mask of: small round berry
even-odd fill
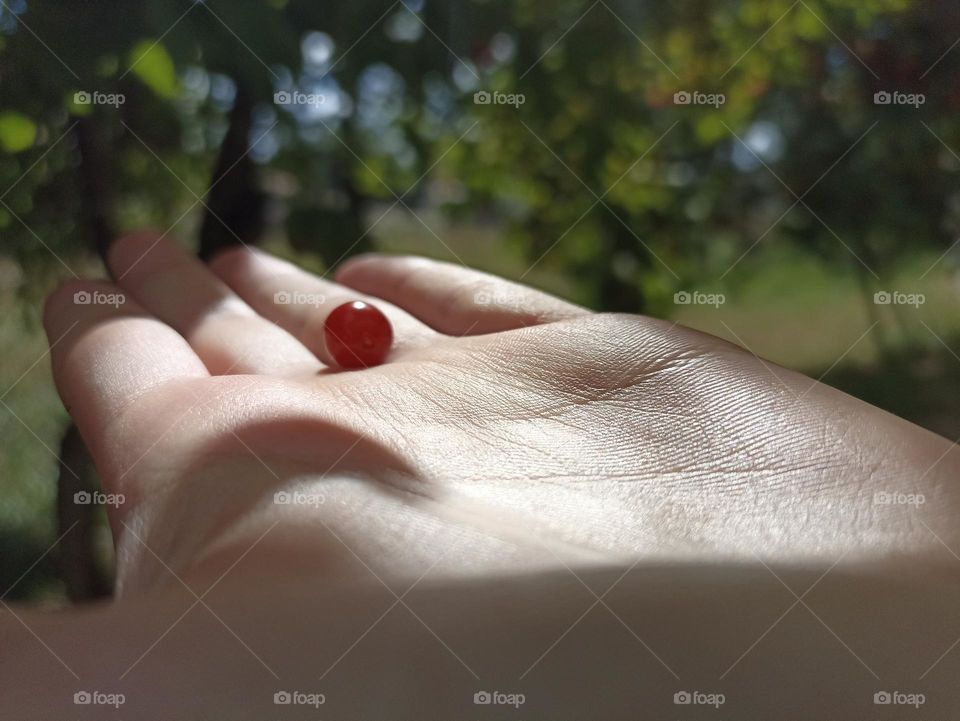
[[[355,301],[342,304],[332,310],[324,324],[324,341],[329,355],[337,365],[345,369],[365,368],[381,364],[389,353],[393,340],[393,332],[389,320],[379,309],[363,301]]]

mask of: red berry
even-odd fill
[[[386,316],[377,308],[365,302],[355,301],[340,305],[332,310],[324,325],[324,339],[329,356],[343,369],[356,369],[378,365],[383,362],[390,350],[393,339],[392,327]]]

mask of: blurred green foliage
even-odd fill
[[[330,264],[357,247],[368,229],[371,203],[438,204],[459,218],[506,220],[511,240],[528,259],[576,278],[577,297],[596,306],[627,311],[664,301],[680,284],[718,278],[760,239],[787,236],[829,259],[876,277],[922,245],[945,250],[957,231],[956,156],[960,138],[950,115],[958,103],[956,57],[938,60],[960,35],[956,4],[940,0],[759,0],[647,3],[612,0],[397,2],[318,3],[305,0],[89,2],[80,7],[44,0],[18,0],[1,9],[0,187],[7,188],[0,214],[4,245],[32,273],[56,267],[92,248],[83,209],[83,156],[71,131],[79,117],[92,122],[106,158],[96,164],[109,212],[120,227],[150,223],[166,228],[204,195],[238,96],[250,104],[252,156],[261,167],[257,183],[279,204],[281,225],[299,249],[320,252]],[[874,93],[884,90],[926,94],[923,107],[874,105]],[[674,104],[675,92],[723,94],[720,107]],[[474,104],[477,90],[524,95],[523,105]],[[277,106],[277,91],[322,94],[317,106]],[[123,105],[82,105],[77,93],[123,94]],[[435,255],[450,255],[439,236]]]

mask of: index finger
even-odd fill
[[[147,312],[114,284],[96,281],[69,281],[58,288],[49,296],[44,313],[44,325],[50,341],[54,378],[60,395],[103,472],[101,461],[112,456],[102,451],[118,439],[111,437],[124,410],[145,393],[173,381],[209,377],[206,367],[183,337]]]

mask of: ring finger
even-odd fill
[[[406,350],[423,346],[435,340],[439,334],[403,310],[381,299],[369,296],[331,281],[324,280],[285,261],[258,250],[241,247],[222,252],[211,260],[210,267],[226,284],[263,317],[267,318],[286,330],[328,365],[336,365],[328,355],[324,341],[324,324],[329,313],[341,304],[359,300],[369,301],[385,314],[393,327],[395,341],[390,357],[395,358]]]

